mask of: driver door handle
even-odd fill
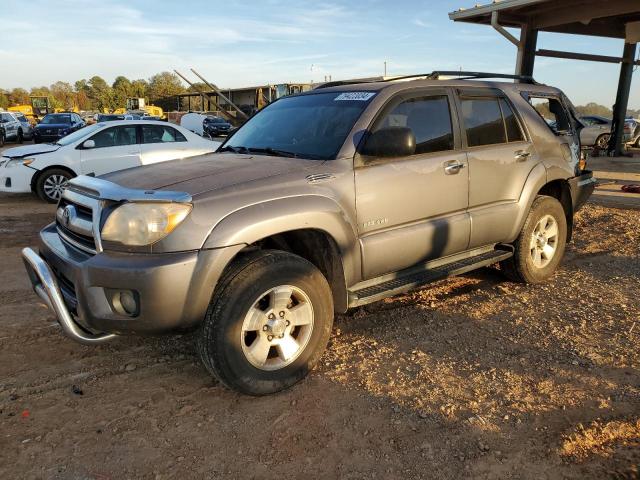
[[[514,157],[517,161],[521,162],[526,160],[530,157],[531,153],[524,150],[519,150],[515,152]]]
[[[445,174],[450,175],[458,174],[465,166],[466,165],[456,160],[451,161],[447,162],[444,165]]]

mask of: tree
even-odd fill
[[[612,110],[606,106],[600,105],[594,102],[590,102],[585,105],[576,107],[576,111],[581,115],[597,115],[610,118],[612,117]]]
[[[123,76],[117,76],[112,85],[113,97],[113,103],[117,106],[116,108],[122,107],[126,106],[126,98],[132,96],[132,84],[130,80]]]
[[[61,108],[67,110],[72,110],[76,105],[75,93],[73,87],[67,82],[58,81],[50,86],[50,91],[53,98],[53,106],[56,108]]]
[[[144,98],[146,95],[148,86],[148,82],[143,79],[138,79],[131,82],[131,96],[138,98]]]
[[[105,109],[110,110],[114,108],[113,95],[112,88],[108,85],[104,79],[98,76],[92,76],[87,83],[87,96],[92,102],[95,108],[101,111]]]
[[[7,95],[9,106],[25,105],[23,104],[29,105],[30,103],[29,94],[26,89],[20,88],[13,88]]]
[[[167,97],[173,96],[180,93],[184,93],[185,89],[179,78],[176,74],[169,72],[163,72],[150,77],[147,89],[147,93],[150,103],[156,102]]]
[[[9,107],[9,99],[8,94],[9,93],[4,90],[0,89],[0,108],[1,108],[5,109]]]

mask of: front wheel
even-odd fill
[[[5,142],[5,137],[4,132],[0,132],[0,147],[4,146]]]
[[[550,278],[555,272],[564,254],[567,235],[567,221],[563,207],[557,199],[547,196],[538,196],[533,203],[523,227],[514,245],[514,256],[500,263],[503,271],[507,277],[515,281],[527,283],[541,283]]]
[[[24,138],[22,130],[19,130],[17,134],[17,143],[22,144],[23,144],[24,140]]]
[[[61,197],[67,182],[74,176],[69,172],[62,169],[53,168],[40,174],[36,182],[36,192],[41,200],[43,200],[49,203],[57,203]]]
[[[304,378],[316,365],[328,342],[333,322],[333,301],[327,280],[315,266],[301,257],[285,252],[271,250],[249,254],[235,261],[223,276],[211,302],[198,337],[198,350],[206,368],[226,386],[242,393],[253,395],[265,395],[288,388]]]
[[[596,145],[599,149],[603,150],[608,148],[610,138],[610,134],[603,134],[598,137],[596,141]]]

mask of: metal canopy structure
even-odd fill
[[[609,147],[610,153],[622,154],[622,141],[624,121],[627,108],[634,65],[640,65],[640,61],[636,60],[636,45],[640,40],[640,0],[494,0],[493,3],[456,11],[449,14],[450,19],[454,21],[490,25],[517,47],[518,53],[516,67],[516,75],[533,76],[535,56],[545,56],[549,57],[621,64],[620,76],[613,116],[613,128]],[[550,32],[613,38],[624,40],[624,47],[621,57],[594,55],[589,53],[552,50],[537,50],[538,32]],[[514,36],[504,27],[520,28],[520,39]]]

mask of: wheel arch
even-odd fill
[[[343,211],[336,202],[329,198],[318,196],[302,196],[271,201],[246,207],[227,216],[216,225],[205,242],[204,248],[217,248],[242,244],[247,245],[237,254],[241,254],[257,249],[276,249],[286,251],[301,256],[316,266],[325,276],[331,287],[336,311],[347,311],[347,287],[358,281],[361,270],[358,243],[356,234]]]
[[[573,208],[570,185],[566,179],[555,179],[545,184],[539,191],[537,195],[544,195],[552,197],[559,201],[563,208],[567,224],[567,243],[571,240],[573,229]]]
[[[44,173],[53,169],[57,169],[66,171],[74,177],[79,176],[74,170],[69,167],[62,165],[51,165],[39,170],[32,176],[31,181],[31,188],[32,192],[36,192],[36,187],[38,180]]]

